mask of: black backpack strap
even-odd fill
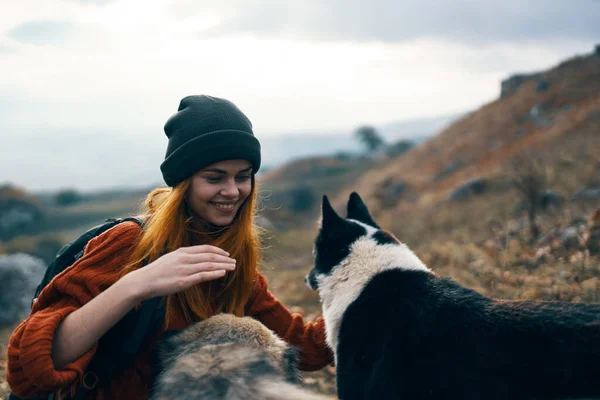
[[[98,344],[103,350],[96,353],[92,359],[82,378],[82,382],[73,398],[75,400],[84,400],[100,381],[105,382],[132,366],[135,358],[145,340],[157,332],[164,320],[165,309],[161,299],[157,297],[142,302],[139,308],[131,311],[123,318],[101,338]],[[107,219],[107,222],[115,222],[115,225],[122,222],[131,221],[135,222],[143,228],[144,222],[140,217],[128,217],[121,219]],[[143,267],[148,263],[144,260]]]
[[[61,272],[67,267],[71,265],[84,255],[85,247],[90,240],[110,229],[122,222],[131,221],[136,222],[140,227],[144,228],[144,221],[139,217],[116,218],[107,218],[104,223],[91,228],[79,237],[71,242],[61,247],[52,263],[47,268],[42,280],[36,289],[34,297],[32,300],[31,307],[39,296],[41,292],[57,274]]]
[[[97,353],[92,359],[82,379],[82,383],[79,387],[74,397],[75,400],[84,400],[99,382],[107,382],[127,369],[131,368],[136,357],[141,347],[145,341],[157,334],[164,320],[165,312],[165,305],[161,298],[157,297],[143,302],[139,309],[130,311],[107,336],[99,341]],[[120,346],[116,343],[120,338]],[[131,332],[128,337],[127,332]]]

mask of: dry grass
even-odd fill
[[[537,92],[533,82],[523,85],[513,96],[492,102],[453,124],[435,138],[388,162],[373,166],[367,161],[355,165],[331,158],[303,160],[262,176],[265,192],[283,190],[300,183],[311,183],[316,193],[338,194],[333,203],[340,212],[351,191],[358,191],[367,203],[379,223],[409,245],[436,274],[452,278],[463,285],[490,297],[511,299],[559,300],[577,302],[600,302],[600,259],[581,244],[567,246],[562,237],[567,228],[575,228],[583,240],[588,229],[577,224],[577,220],[587,220],[600,204],[575,202],[572,195],[582,186],[594,184],[599,186],[600,166],[597,153],[600,146],[600,57],[590,56],[572,60],[542,74],[549,85],[548,91]],[[304,276],[311,267],[313,240],[317,232],[316,219],[317,210],[299,216],[276,208],[265,209],[265,215],[287,228],[266,239],[265,263],[262,269],[268,279],[271,291],[294,311],[302,313],[308,321],[320,315],[318,296],[304,285]],[[540,213],[537,220],[543,236],[535,242],[530,241],[526,218],[514,211],[520,198],[507,182],[506,167],[514,156],[530,152],[541,157],[548,167],[548,187],[564,199],[562,207]],[[134,197],[98,205],[83,205],[68,212],[77,223],[80,216],[92,211],[98,215],[132,211],[140,201]],[[455,188],[470,179],[484,177],[490,183],[487,193],[459,202],[449,202],[446,197]],[[306,384],[314,390],[333,395],[335,391],[335,370],[327,369],[306,375]],[[407,184],[409,189],[391,201],[383,202],[380,195],[383,186],[394,187],[398,184]],[[14,247],[32,248],[35,238],[16,239],[0,248],[0,253]],[[436,179],[448,166],[458,162],[461,166],[442,179]],[[72,238],[81,224],[73,223],[64,237]],[[0,331],[0,346],[5,346],[10,330]],[[532,113],[538,110],[548,123],[540,123]],[[0,377],[0,396],[6,393],[6,382]],[[6,362],[3,357],[0,361],[0,375],[4,373]]]
[[[10,393],[10,389],[7,382],[5,378],[7,365],[6,352],[6,347],[10,336],[16,326],[12,327],[5,327],[0,329],[0,400],[4,400],[8,395]]]
[[[508,299],[556,300],[576,302],[600,302],[600,261],[597,255],[590,255],[584,245],[569,249],[559,239],[576,214],[590,218],[592,206],[570,206],[542,215],[539,222],[545,235],[534,244],[530,244],[528,229],[524,219],[510,216],[514,203],[507,203],[506,199],[515,197],[508,193],[499,197],[489,196],[473,199],[465,204],[455,205],[429,212],[428,223],[417,229],[424,214],[413,215],[397,222],[393,231],[397,237],[409,244],[423,261],[439,276],[450,277],[459,283],[490,297]],[[292,310],[303,314],[307,320],[313,320],[321,314],[318,296],[307,288],[303,279],[312,266],[311,248],[318,229],[311,229],[289,232],[279,235],[277,241],[271,241],[266,264],[263,269],[268,278],[270,289],[284,304],[293,305]],[[308,374],[310,386],[328,394],[335,394],[335,375],[333,370],[327,369],[316,373]],[[582,237],[587,234],[582,227]]]

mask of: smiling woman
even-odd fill
[[[203,218],[207,222],[217,226],[225,226],[231,224],[238,210],[250,194],[252,189],[252,167],[247,160],[226,160],[212,165],[199,171],[192,176],[187,201],[192,211]]]
[[[255,177],[261,162],[260,143],[255,137],[249,119],[230,101],[205,95],[184,97],[176,113],[166,123],[164,129],[169,140],[165,159],[161,166],[163,177],[169,188],[156,188],[147,196],[143,229],[135,222],[124,222],[91,240],[82,257],[45,287],[34,304],[31,314],[14,332],[9,342],[7,379],[14,394],[23,397],[42,397],[56,393],[77,395],[86,387],[86,398],[101,399],[112,398],[147,399],[157,371],[154,361],[157,341],[198,321],[219,313],[254,317],[299,351],[299,368],[305,370],[317,370],[332,362],[332,354],[326,345],[323,320],[305,323],[300,315],[292,313],[269,293],[265,279],[257,268],[261,262],[260,240],[254,220],[257,193]],[[149,332],[147,341],[136,355],[132,366],[106,380],[90,379],[90,364],[98,354],[109,353],[100,340],[115,333],[111,329],[140,303],[156,297],[165,299],[166,312],[161,328],[156,332]]]

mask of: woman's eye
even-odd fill
[[[250,175],[240,175],[242,176],[238,176],[237,179],[239,181],[248,181],[246,180],[250,179]]]

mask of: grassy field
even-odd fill
[[[381,225],[409,245],[437,275],[451,277],[461,284],[489,296],[507,299],[559,300],[579,302],[598,302],[600,298],[600,263],[597,255],[591,254],[584,244],[566,247],[562,237],[566,229],[576,227],[582,238],[589,234],[589,219],[600,203],[586,203],[566,202],[560,207],[544,211],[537,217],[542,233],[541,238],[534,242],[530,241],[527,223],[523,216],[515,212],[515,204],[519,201],[516,193],[507,189],[472,197],[460,203],[444,202],[433,208],[404,212],[400,209],[387,213],[382,213],[378,219]],[[317,232],[317,214],[313,212],[302,216],[303,221],[294,228],[283,231],[267,232],[264,238],[265,261],[262,270],[267,277],[271,291],[293,311],[302,313],[308,321],[320,316],[320,306],[317,294],[309,290],[304,283],[304,277],[312,266],[312,245]],[[97,204],[91,204],[90,213],[97,216],[97,221],[92,219],[59,232],[19,237],[6,244],[5,248],[26,250],[42,238],[55,237],[64,242],[79,234],[91,224],[99,221],[105,216],[134,214],[141,199],[132,198],[127,201],[104,202],[104,207]],[[305,374],[307,386],[322,393],[333,395],[335,391],[335,371],[331,367],[318,372]],[[0,346],[5,346],[13,326],[0,330]],[[0,396],[5,395],[8,389],[3,377],[0,381]],[[4,374],[6,362],[4,358],[0,360],[0,374]],[[84,214],[89,210],[77,205],[77,213]]]

